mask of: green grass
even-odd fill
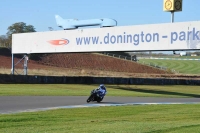
[[[140,59],[140,61],[138,62],[142,63],[144,62],[145,64],[149,63],[147,64],[151,63],[155,65],[166,67],[172,70],[172,69],[178,71],[179,73],[186,74],[198,74],[196,75],[200,74],[200,61],[184,60],[164,60],[148,59]]]
[[[80,109],[63,109],[40,112],[24,113],[8,115],[0,115],[0,131],[10,133],[34,133],[39,132],[58,133],[62,132],[71,133],[110,133],[190,133],[200,133],[200,104],[194,104],[192,105],[145,105],[129,106],[107,107],[79,108]]]
[[[36,133],[40,132],[57,133],[63,132],[78,133],[89,133],[87,132],[96,133],[142,133],[185,133],[189,132],[196,133],[200,133],[200,104],[193,104],[189,105],[142,105],[128,106],[106,107],[77,108],[75,109],[62,109],[36,112],[32,112],[12,114],[4,114],[0,115],[0,132],[15,133]],[[99,85],[85,85],[63,84],[0,84],[0,96],[88,96],[91,90],[97,87]],[[106,85],[108,92],[107,96],[131,96],[154,97],[200,97],[200,91],[199,86],[174,86],[170,85],[170,86],[126,85]]]
[[[0,84],[0,96],[88,96],[91,90],[98,87],[98,85],[86,85],[76,84],[78,85],[70,84]],[[106,85],[108,91],[107,96],[117,96],[148,97],[200,97],[200,90],[199,86],[192,86],[172,85],[162,85],[158,86],[154,85]]]
[[[200,59],[200,56],[175,56],[171,55],[173,56],[164,56],[154,57],[157,58],[174,58],[187,59]]]

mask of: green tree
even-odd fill
[[[30,25],[26,25],[26,23],[22,22],[19,22],[15,23],[8,27],[7,31],[8,29],[8,32],[7,33],[9,46],[11,47],[12,41],[12,34],[19,33],[25,33],[32,32],[36,32],[35,28],[33,27],[35,26]]]
[[[8,37],[5,35],[1,35],[0,38],[0,47],[9,47]]]

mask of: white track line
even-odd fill
[[[103,103],[96,104],[92,104],[76,105],[61,106],[55,107],[40,108],[32,109],[22,110],[14,111],[10,111],[5,113],[1,113],[0,111],[0,114],[10,114],[19,113],[30,112],[45,111],[49,110],[62,109],[77,108],[95,107],[99,107],[112,106],[120,106],[135,105],[161,105],[166,104],[164,105],[175,104],[200,104],[200,102],[185,102],[181,103],[177,102],[177,103],[162,102],[160,103],[131,103],[115,104],[101,104]]]

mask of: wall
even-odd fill
[[[15,75],[0,75],[0,83],[3,84],[19,83],[24,84],[103,84],[127,84],[146,85],[200,85],[200,80],[184,79],[169,79],[151,78],[124,78],[106,77],[67,77],[61,76],[63,77],[47,76],[33,76]]]

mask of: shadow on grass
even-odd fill
[[[177,92],[173,92],[160,90],[153,90],[145,89],[131,88],[129,87],[125,88],[127,87],[115,86],[117,87],[113,86],[112,87],[112,88],[120,90],[130,91],[137,92],[147,93],[156,94],[168,95],[181,96],[191,97],[196,98],[200,98],[200,95],[198,94],[190,94]]]

